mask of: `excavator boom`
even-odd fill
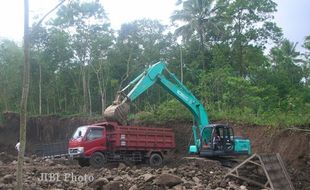
[[[111,106],[110,106],[105,110],[104,115],[105,119],[109,121],[116,121],[120,123],[125,123],[129,109],[128,102],[133,101],[137,98],[144,92],[155,84],[158,84],[168,91],[172,95],[181,102],[184,106],[188,108],[193,115],[195,120],[195,124],[193,127],[193,131],[195,142],[196,147],[200,147],[200,139],[197,134],[197,126],[200,133],[204,127],[208,126],[209,123],[207,114],[203,106],[200,102],[175,76],[175,75],[168,70],[165,62],[161,61],[151,66],[145,71],[132,81],[123,89],[119,92],[116,99]],[[210,137],[211,129],[205,131],[205,138]],[[127,95],[125,92],[125,90],[134,85],[134,86]],[[194,151],[198,151],[194,147]]]

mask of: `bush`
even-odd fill
[[[164,123],[170,121],[189,121],[193,118],[192,117],[191,113],[188,111],[186,107],[181,104],[181,103],[174,99],[172,99],[164,102],[155,108],[141,112],[139,112],[131,117],[131,119],[134,119],[144,123]]]

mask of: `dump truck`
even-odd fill
[[[175,147],[175,135],[171,128],[159,128],[149,127],[131,126],[121,125],[116,122],[103,122],[100,123],[82,126],[77,128],[69,142],[68,151],[71,158],[78,160],[79,166],[88,166],[90,165],[95,168],[100,168],[109,162],[122,162],[129,163],[146,162],[153,166],[161,166],[164,160],[172,151]]]

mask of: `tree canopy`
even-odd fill
[[[211,120],[222,119],[270,125],[297,125],[310,126],[310,35],[306,36],[301,50],[297,48],[297,43],[285,38],[273,19],[273,15],[277,10],[277,4],[272,0],[253,1],[249,0],[190,0],[178,1],[179,8],[171,16],[171,25],[167,26],[156,20],[143,19],[123,24],[119,30],[112,29],[103,5],[96,1],[84,1],[74,0],[66,3],[59,8],[56,15],[41,26],[32,28],[31,33],[31,56],[30,90],[28,110],[30,114],[82,114],[86,115],[99,114],[114,100],[116,92],[125,86],[148,66],[162,59],[169,63],[168,68],[179,77],[182,75],[184,84],[190,89],[205,106]],[[13,41],[2,39],[0,43],[0,111],[20,111],[22,62],[23,58],[22,48]],[[189,112],[177,112],[183,106],[178,103],[159,86],[155,86],[133,103],[132,112],[137,117],[153,121],[165,121],[171,119],[192,119]],[[179,44],[177,40],[181,36],[183,41]],[[177,27],[173,33],[172,27]]]

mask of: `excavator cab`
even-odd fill
[[[247,155],[251,153],[249,141],[250,140],[239,137],[234,137],[234,132],[232,128],[226,125],[220,124],[213,124],[206,127],[212,128],[211,138],[207,139],[202,139],[201,142],[202,142],[200,152],[200,156],[205,157],[227,156],[240,155]],[[201,137],[204,138],[203,134],[205,130],[203,130],[202,133]]]
[[[233,149],[234,134],[232,128],[225,125],[218,125],[212,129],[212,144],[213,150],[228,151],[232,151]]]

